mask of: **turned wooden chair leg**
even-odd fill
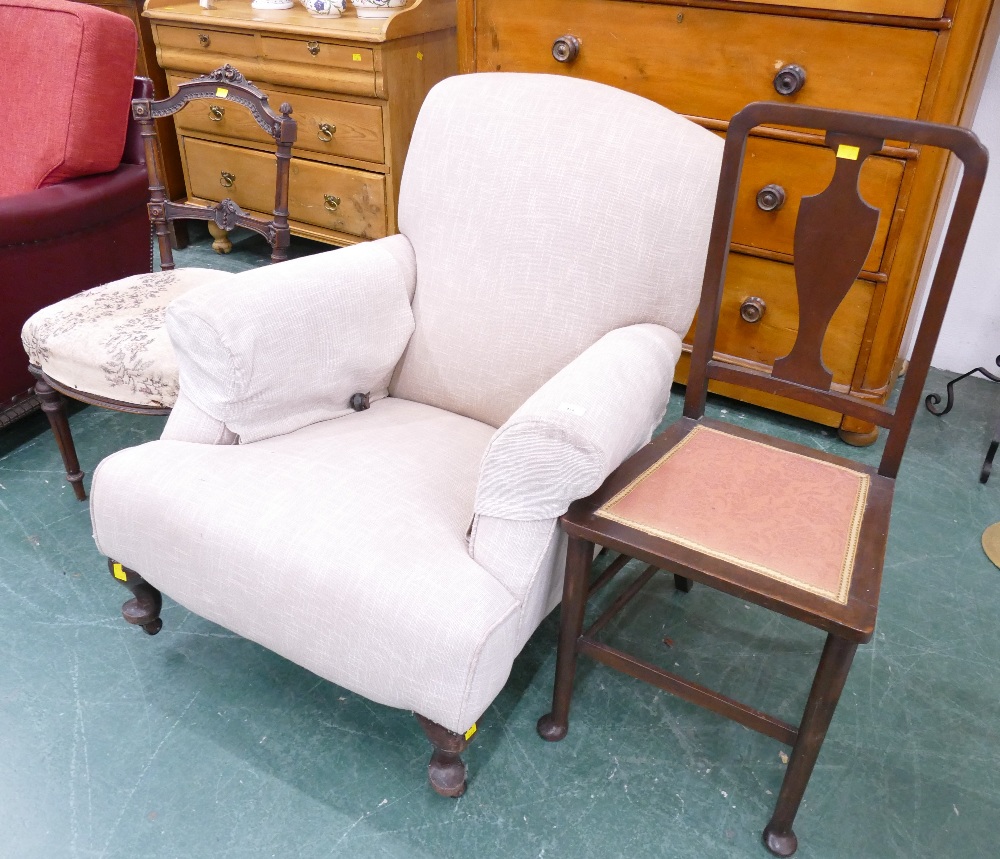
[[[162,606],[162,596],[158,590],[146,582],[135,572],[110,559],[108,560],[109,569],[116,580],[120,581],[133,594],[133,598],[122,605],[122,615],[128,623],[139,626],[149,635],[156,635],[162,629],[162,621],[159,616]]]
[[[471,733],[467,735],[456,733],[420,715],[415,713],[417,720],[433,747],[433,751],[428,767],[428,775],[431,786],[441,796],[457,798],[464,794],[467,784],[467,769],[461,755],[468,746]]]
[[[561,612],[552,711],[538,719],[536,729],[540,736],[547,741],[557,741],[563,739],[568,731],[568,720],[577,658],[576,643],[581,633],[587,600],[591,562],[594,543],[570,536],[568,544],[564,588]]]
[[[83,482],[84,474],[80,467],[70,429],[66,407],[66,401],[62,394],[52,388],[41,374],[31,369],[36,378],[35,392],[47,417],[61,455],[66,473],[66,478],[72,487],[76,498],[82,501],[87,497]]]
[[[824,740],[845,683],[858,645],[829,633],[819,664],[799,728],[798,738],[793,749],[772,817],[763,833],[764,844],[772,854],[783,857],[791,856],[797,850],[797,839],[791,828]]]

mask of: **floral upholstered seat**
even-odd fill
[[[188,268],[136,275],[86,290],[42,309],[29,318],[22,329],[22,342],[31,364],[73,390],[68,392],[86,402],[110,401],[147,408],[172,409],[178,394],[178,372],[176,359],[164,326],[167,304],[197,286],[230,278],[231,274],[208,269]]]

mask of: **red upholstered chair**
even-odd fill
[[[34,382],[27,368],[20,339],[22,323],[38,309],[87,288],[151,268],[146,175],[139,135],[129,133],[131,97],[152,95],[139,81],[133,82],[137,35],[129,19],[93,6],[61,0],[0,0],[0,152],[3,156],[0,189],[0,427],[24,411]]]

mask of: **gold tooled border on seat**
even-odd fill
[[[858,491],[855,499],[846,549],[842,562],[837,591],[833,591],[807,584],[795,578],[767,566],[748,561],[661,529],[654,528],[631,519],[612,513],[609,509],[630,493],[652,473],[659,468],[687,444],[697,433],[706,432],[726,436],[730,434],[699,425],[658,460],[596,511],[595,515],[617,522],[647,534],[669,540],[677,544],[723,561],[734,564],[843,605],[847,603],[861,527],[870,483],[870,476],[838,464],[815,459],[795,452],[782,450],[784,454],[820,463],[824,466],[846,472],[858,479]],[[740,436],[730,436],[746,443],[776,450],[770,445]]]

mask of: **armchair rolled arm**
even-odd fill
[[[398,236],[318,254],[243,273],[222,283],[196,288],[170,304],[166,326],[178,358],[181,393],[200,411],[239,435],[241,442],[256,441],[349,413],[352,394],[365,393],[373,400],[384,397],[393,371],[415,326],[410,305],[416,284],[416,262],[406,236]]]
[[[572,501],[590,495],[624,459],[648,441],[666,409],[674,370],[681,351],[681,339],[671,330],[656,324],[638,324],[609,332],[548,381],[517,410],[493,436],[482,463],[475,504],[476,515],[523,521],[545,520],[563,515]]]

